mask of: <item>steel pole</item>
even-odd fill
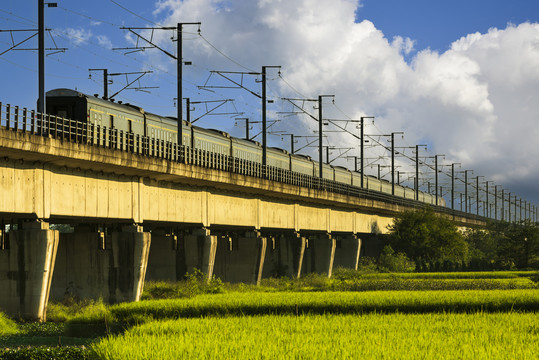
[[[508,222],[511,222],[511,194],[509,191],[508,198]]]
[[[395,193],[395,181],[394,177],[395,173],[394,160],[394,133],[391,133],[391,175],[392,191],[392,195],[396,194]]]
[[[438,155],[435,155],[435,204],[438,205]]]
[[[488,181],[486,181],[486,193],[485,198],[486,206],[485,204],[486,212],[486,217],[489,218],[489,192]]]
[[[323,152],[322,143],[323,133],[322,135],[323,129],[322,108],[322,98],[321,94],[318,98],[319,108],[319,158],[319,176],[322,180],[323,174],[322,166],[323,164]]]
[[[451,209],[454,210],[454,167],[455,163],[452,163],[451,170]]]
[[[480,216],[479,215],[479,176],[477,176],[476,179],[476,215]]]
[[[45,41],[44,14],[44,0],[38,0],[38,72],[39,84],[38,105],[37,110],[40,114],[45,112]]]
[[[266,108],[267,97],[266,88],[266,66],[262,66],[262,74],[261,72],[262,80],[262,144],[263,148],[262,159],[262,164],[264,173],[264,177],[266,173],[267,157],[267,148],[266,127],[267,123]]]
[[[465,196],[465,212],[468,213],[468,196],[467,187],[468,183],[467,174],[467,169],[465,172]]]
[[[177,106],[177,142],[180,152],[183,145],[183,105],[182,82],[182,61],[183,57],[182,46],[182,24],[177,22],[177,54],[178,52],[177,61],[177,97],[178,101]]]
[[[495,185],[494,203],[494,219],[497,220],[498,212],[497,199],[498,201],[498,194],[497,189],[498,185]]]
[[[186,102],[186,122],[189,123],[190,123],[191,119],[190,118],[190,98],[185,98]]]
[[[505,191],[502,187],[502,192],[501,199],[502,203],[501,212],[501,220],[504,221],[505,219]]]
[[[415,179],[414,185],[415,191],[415,200],[418,201],[419,199],[419,145],[416,145],[416,154],[415,163],[416,161],[415,174],[416,174]]]
[[[361,184],[361,188],[364,188],[364,137],[364,117],[360,117],[360,142],[361,140],[360,147],[360,170],[361,178],[360,182]],[[356,158],[356,162],[357,164],[357,160]]]
[[[103,79],[104,83],[103,96],[106,101],[108,98],[108,71],[107,69],[103,69]]]

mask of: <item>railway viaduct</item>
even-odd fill
[[[307,272],[330,273],[335,266],[357,268],[360,251],[376,245],[376,241],[364,241],[374,234],[384,234],[395,213],[418,206],[417,202],[362,192],[353,193],[330,182],[316,186],[290,181],[275,181],[269,173],[259,176],[249,176],[249,164],[238,164],[229,159],[203,153],[183,154],[181,160],[178,150],[159,143],[141,144],[140,139],[129,139],[122,134],[113,138],[96,128],[90,135],[65,125],[46,128],[36,123],[11,126],[0,125],[0,301],[0,309],[11,315],[44,319],[48,299],[59,299],[68,294],[114,302],[139,300],[145,280],[176,280],[197,267],[210,277],[214,274],[226,281],[259,283],[262,277],[277,275],[299,276]],[[483,225],[483,219],[459,212],[446,212],[441,216],[448,216],[463,226]],[[59,232],[50,224],[70,224],[74,232]]]

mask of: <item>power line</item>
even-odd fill
[[[124,6],[113,0],[110,0],[110,1],[124,10],[141,19],[145,21],[160,27],[163,25],[154,22],[141,16],[130,10]]]
[[[211,43],[200,33],[199,32],[199,36],[210,46],[216,51],[224,57],[235,64],[251,72],[256,72],[256,70],[254,70],[243,65],[237,61],[233,59],[220,50]]]
[[[95,18],[88,15],[83,14],[78,12],[71,9],[70,9],[60,6],[57,7],[63,10],[63,11],[72,13],[81,17],[88,18],[86,19],[92,20],[98,22],[107,24],[111,26],[115,26],[119,27],[120,25],[109,22],[105,20]]]

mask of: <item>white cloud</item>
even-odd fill
[[[112,49],[113,45],[110,39],[105,35],[97,35],[96,38],[99,45],[108,49]]]
[[[155,14],[166,17],[164,23],[173,24],[182,21],[202,21],[202,34],[222,51],[248,67],[259,69],[261,65],[281,64],[285,79],[305,96],[314,97],[320,94],[335,94],[338,106],[351,116],[376,115],[378,126],[385,132],[405,130],[408,145],[428,141],[433,153],[445,153],[448,161],[462,162],[464,168],[476,168],[476,173],[509,186],[518,181],[534,184],[539,174],[539,163],[533,160],[539,157],[537,117],[539,106],[539,24],[508,25],[506,29],[491,29],[485,34],[475,33],[456,40],[448,51],[441,53],[420,49],[409,62],[404,57],[416,50],[414,39],[395,37],[391,42],[370,21],[354,22],[359,3],[355,0],[262,0],[252,1],[230,0],[161,0],[156,6]],[[186,56],[205,69],[221,69],[235,67],[204,42],[186,42]],[[357,145],[357,140],[331,135],[331,143]],[[293,125],[298,133],[306,133],[305,124],[313,125],[312,119]],[[281,82],[280,96],[287,96],[293,92]],[[161,41],[171,43],[168,33]],[[539,190],[534,194],[539,201]]]
[[[72,43],[76,45],[80,45],[85,43],[89,41],[92,36],[92,34],[91,30],[86,30],[82,28],[67,28],[66,30],[65,28],[65,33]]]
[[[415,44],[416,42],[408,37],[407,36],[404,40],[401,36],[395,36],[393,39],[392,46],[396,48],[403,53],[403,54],[408,55],[414,50]]]

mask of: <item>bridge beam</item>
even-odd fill
[[[33,221],[23,223],[22,229],[12,230],[8,233],[8,245],[6,249],[0,250],[0,289],[2,289],[2,296],[0,296],[0,309],[10,316],[33,320],[45,321],[50,288],[53,274],[59,239],[59,232],[55,230],[50,230],[47,222]]]

